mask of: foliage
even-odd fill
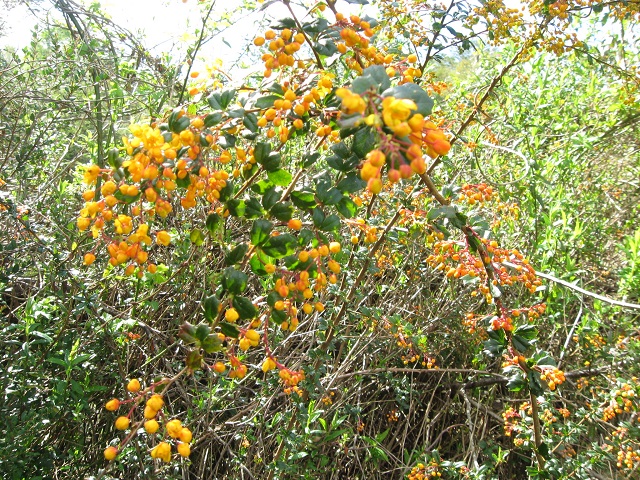
[[[524,14],[495,1],[476,5],[458,0],[443,8],[411,0],[348,1],[301,5],[266,1],[262,8],[285,8],[288,16],[263,28],[252,40],[264,68],[261,74],[222,73],[219,66],[205,76],[193,68],[216,2],[199,2],[204,26],[182,64],[170,58],[155,59],[133,36],[100,14],[99,7],[55,2],[65,21],[39,30],[24,52],[3,51],[2,183],[0,187],[2,326],[1,414],[10,421],[0,447],[0,469],[9,479],[96,475],[100,478],[365,478],[631,478],[640,467],[638,436],[638,251],[638,67],[636,4],[529,3]],[[601,25],[622,30],[608,37],[615,48],[600,53]]]

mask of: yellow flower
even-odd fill
[[[342,100],[342,108],[345,113],[349,114],[358,113],[363,114],[366,109],[366,103],[364,99],[358,94],[354,94],[348,90],[344,88],[340,88],[336,93]]]
[[[191,442],[192,438],[192,433],[188,428],[184,427],[180,430],[179,439],[183,442],[187,443]]]
[[[118,234],[123,234],[127,235],[132,232],[133,227],[132,222],[132,218],[126,215],[120,214],[114,222],[114,225]]]
[[[155,394],[147,400],[146,405],[153,410],[157,412],[161,409],[164,403],[162,396],[158,394]]]
[[[171,446],[166,442],[160,442],[151,452],[152,458],[161,458],[164,462],[168,463],[171,458]]]
[[[169,245],[171,241],[171,237],[165,230],[158,232],[156,235],[156,242],[161,245],[165,246]]]
[[[417,110],[417,105],[412,100],[406,99],[397,99],[393,97],[386,97],[383,101],[382,105],[383,109],[382,113],[384,122],[388,127],[392,128],[408,119],[411,115],[411,110]]]
[[[84,183],[91,185],[96,183],[97,179],[101,172],[101,168],[97,165],[91,165],[85,169],[85,171],[83,179]]]
[[[169,421],[165,426],[167,433],[173,438],[179,438],[182,427],[180,420],[176,419]]]
[[[178,443],[177,448],[178,453],[183,457],[187,457],[191,454],[190,447],[187,443]]]
[[[262,365],[262,371],[266,373],[267,372],[276,368],[276,363],[273,358],[269,357],[266,357]]]

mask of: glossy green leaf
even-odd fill
[[[236,325],[226,322],[220,322],[219,326],[220,326],[221,331],[225,336],[233,338],[238,338],[240,333],[239,329]]]
[[[216,213],[210,213],[207,217],[205,224],[207,229],[212,236],[216,231],[219,226],[222,225],[223,221],[222,217]]]
[[[258,312],[257,308],[253,304],[251,300],[245,297],[239,296],[234,296],[232,303],[234,307],[238,313],[241,319],[245,320],[249,320],[254,318],[257,316]]]
[[[233,265],[239,263],[243,260],[245,255],[248,250],[248,245],[245,243],[243,243],[238,245],[230,252],[225,256],[225,265]]]
[[[317,205],[314,194],[308,191],[293,191],[291,194],[291,199],[295,206],[301,209],[305,210],[313,208]]]
[[[202,304],[204,312],[205,318],[207,321],[212,322],[217,319],[220,302],[216,295],[213,295],[206,297]]]
[[[248,277],[245,273],[235,269],[234,267],[229,267],[224,270],[222,278],[222,287],[229,292],[233,294],[240,294],[246,289],[247,285]]]
[[[259,219],[254,221],[251,229],[250,238],[252,244],[258,246],[262,245],[269,239],[270,233],[273,229],[273,225],[269,220]]]
[[[205,238],[203,233],[200,229],[196,228],[191,231],[190,236],[190,240],[193,244],[197,246],[201,246],[203,243]]]
[[[291,254],[296,250],[297,243],[296,238],[289,234],[284,234],[270,238],[261,248],[263,252],[273,258],[278,259]]]
[[[269,213],[275,218],[281,221],[286,222],[290,220],[293,217],[294,209],[291,202],[278,202],[270,209]]]
[[[292,179],[292,175],[286,170],[282,169],[277,170],[268,172],[267,175],[269,179],[274,185],[281,186],[287,186],[291,183]]]

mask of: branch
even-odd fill
[[[640,309],[640,304],[636,304],[613,299],[609,297],[586,290],[571,283],[548,274],[536,271],[535,270],[536,275],[573,290],[588,296],[602,301],[607,303],[625,308],[636,309]],[[509,262],[501,262],[505,265],[511,267],[516,267]]]

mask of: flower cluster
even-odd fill
[[[386,165],[388,180],[393,183],[409,178],[415,173],[424,175],[426,168],[423,152],[433,158],[448,153],[451,146],[445,134],[432,122],[426,120],[422,114],[416,112],[418,108],[415,102],[411,99],[388,96],[381,99],[374,94],[360,95],[346,88],[339,88],[335,93],[342,101],[342,111],[347,115],[358,115],[362,118],[355,123],[362,123],[376,130],[380,139],[380,146],[370,151],[361,167],[361,178],[367,182],[368,191],[378,195],[382,190],[382,170]]]
[[[112,399],[105,404],[105,408],[109,411],[116,412],[123,404],[134,403],[127,415],[121,415],[115,421],[115,429],[124,431],[130,429],[130,433],[117,447],[111,446],[105,449],[104,454],[105,459],[109,461],[114,460],[122,449],[133,437],[141,426],[148,435],[155,435],[160,429],[159,419],[164,423],[164,432],[162,440],[150,452],[151,457],[163,460],[165,462],[170,462],[172,454],[171,442],[175,443],[176,450],[181,457],[187,457],[191,454],[190,445],[192,438],[192,432],[188,428],[183,426],[179,419],[166,420],[162,410],[165,403],[162,395],[153,392],[159,385],[170,381],[163,381],[152,385],[143,390],[139,380],[133,379],[127,383],[127,390],[134,395],[127,400]],[[144,403],[145,407],[141,418],[131,427],[131,418],[137,405]]]

